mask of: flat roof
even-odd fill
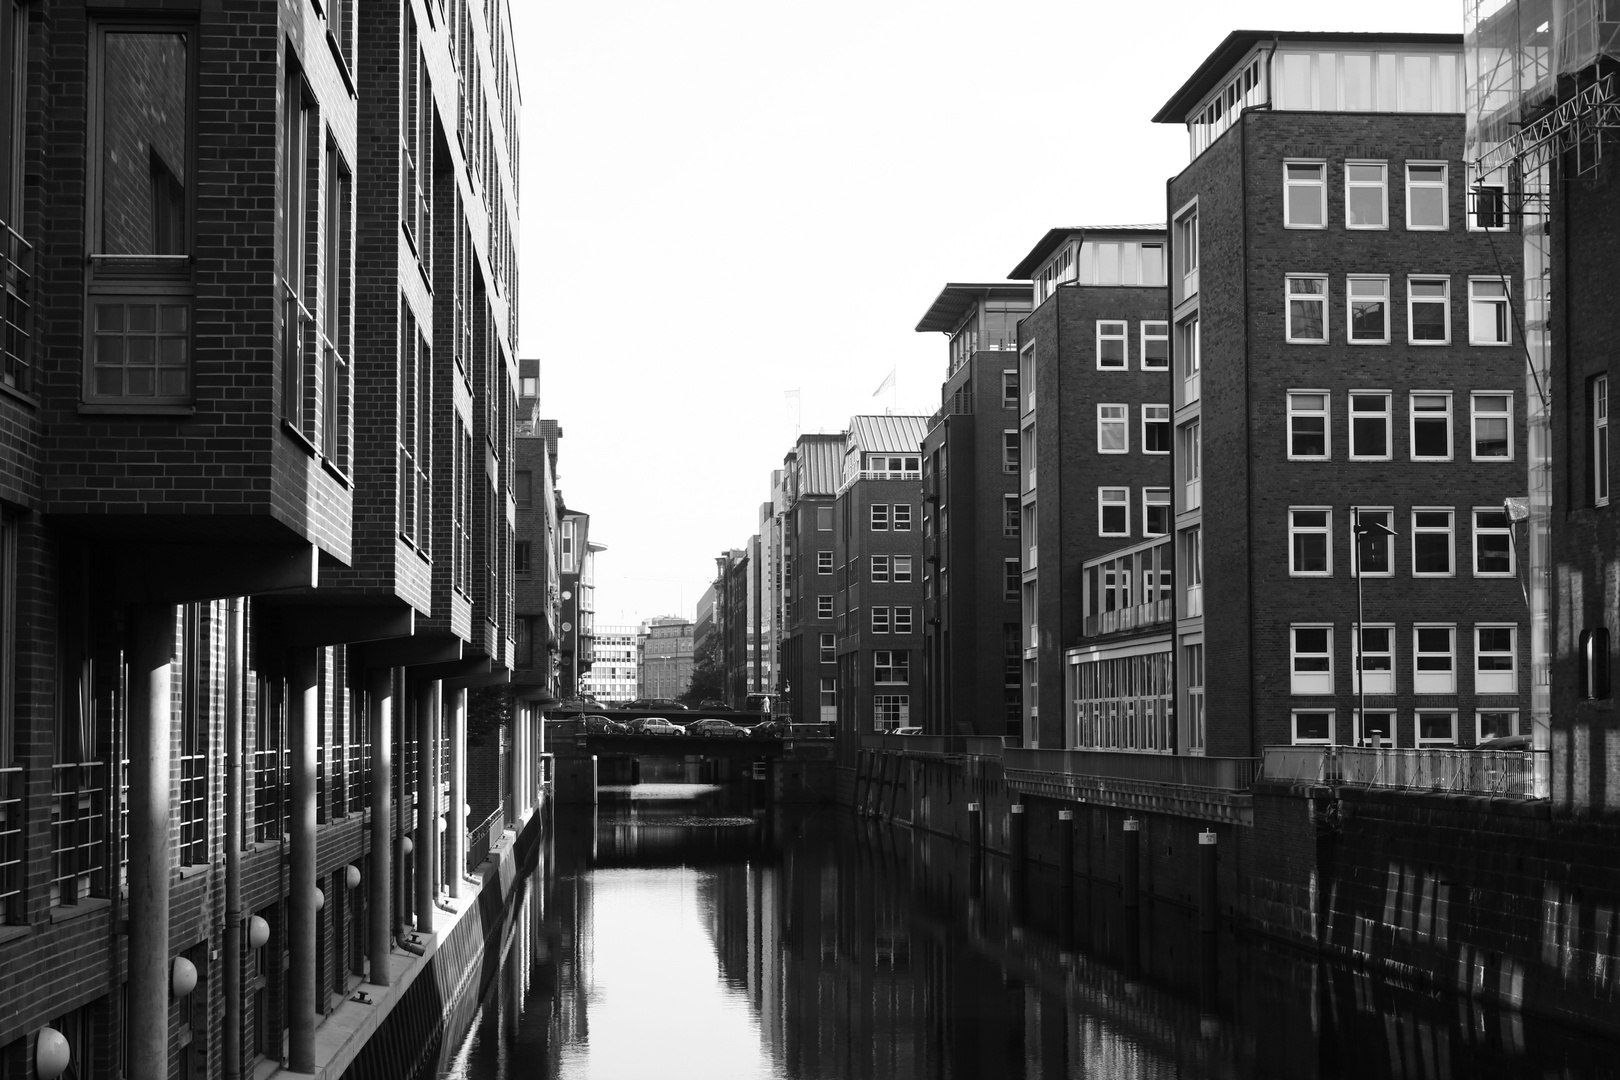
[[[1013,270],[1007,275],[1011,279],[1030,279],[1037,268],[1066,240],[1075,235],[1106,234],[1166,233],[1166,225],[1162,224],[1133,224],[1056,228],[1050,229]]]
[[[1307,41],[1356,43],[1367,47],[1381,44],[1448,45],[1462,47],[1462,34],[1413,33],[1376,33],[1234,30],[1222,41],[1152,119],[1156,123],[1181,124],[1198,104],[1227,78],[1236,64],[1258,44]]]
[[[918,332],[937,331],[947,333],[953,331],[970,308],[981,299],[1004,298],[1008,299],[1029,298],[1031,283],[1026,281],[988,283],[947,283],[914,329]]]

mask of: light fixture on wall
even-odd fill
[[[198,980],[198,974],[193,962],[182,956],[178,956],[173,959],[171,966],[171,987],[173,995],[177,999],[183,998],[190,994],[195,988]]]
[[[42,1080],[56,1080],[64,1074],[70,1064],[71,1056],[69,1045],[64,1035],[53,1027],[47,1026],[40,1030],[37,1040],[35,1073]]]
[[[326,898],[324,892],[318,887],[314,887],[312,890],[313,910],[318,911],[324,908]]]
[[[407,856],[411,854],[414,848],[413,842],[410,836],[403,836],[400,840],[400,846],[401,854]]]
[[[361,873],[358,867],[351,863],[346,866],[345,871],[345,880],[348,888],[352,889],[358,887],[361,881]]]
[[[268,942],[270,930],[268,922],[260,916],[254,915],[249,918],[247,923],[249,944],[251,948],[256,949],[261,948]]]

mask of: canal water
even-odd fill
[[[1130,919],[1107,884],[1064,889],[1050,873],[1014,880],[998,858],[972,859],[962,845],[824,807],[752,811],[734,790],[702,785],[653,783],[605,790],[599,807],[556,807],[534,873],[514,910],[495,976],[464,1040],[436,1066],[442,1080],[796,1080],[948,1078],[1339,1078],[1409,1080],[1528,1077],[1568,1080],[1620,1077],[1614,1046],[1529,1017],[1382,980],[1254,939],[1199,934],[1195,911],[1148,905]]]

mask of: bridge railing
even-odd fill
[[[1507,751],[1448,748],[1412,748],[1329,746],[1265,746],[1263,774],[1268,780],[1324,784],[1337,783],[1367,787],[1526,799],[1534,798],[1537,769],[1544,771],[1547,751]]]
[[[1243,791],[1252,786],[1258,772],[1259,760],[1254,758],[1230,758],[1104,750],[1068,750],[1007,747],[1003,753],[1004,767],[1014,769],[1230,791]]]

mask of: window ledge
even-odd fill
[[[75,904],[53,906],[50,910],[50,922],[53,924],[65,922],[86,916],[94,912],[110,909],[111,901],[107,898],[92,897],[84,899]]]
[[[0,944],[2,944],[29,936],[32,931],[32,927],[28,925],[0,925]]]
[[[212,869],[211,864],[192,864],[190,865],[183,865],[178,868],[178,875],[181,880],[185,880],[205,873]]]
[[[12,398],[35,409],[39,409],[40,403],[37,397],[15,387],[0,383],[0,393]]]
[[[320,455],[320,462],[325,471],[346,488],[352,488],[352,480],[341,468],[324,455]]]
[[[282,418],[281,423],[282,430],[302,449],[311,456],[318,456],[318,452],[315,446],[297,427],[292,421]]]
[[[334,31],[328,26],[326,34],[327,42],[350,98],[357,98],[356,88],[348,61],[344,56],[340,43]]]
[[[167,404],[81,403],[77,408],[78,415],[140,415],[178,417],[195,415],[197,408],[193,405]]]

